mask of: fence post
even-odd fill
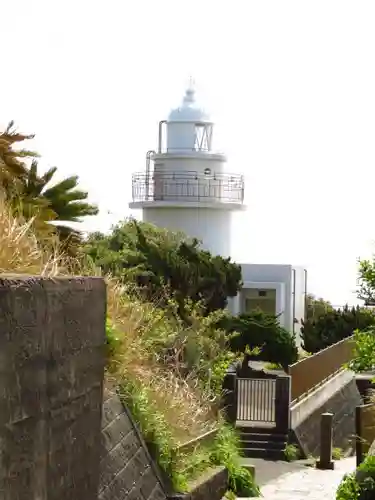
[[[362,463],[363,459],[362,433],[361,425],[362,407],[358,405],[355,409],[355,436],[356,458],[356,463],[357,467]]]
[[[275,397],[275,415],[276,427],[281,433],[285,433],[289,431],[290,425],[290,413],[291,391],[291,376],[279,376],[276,378]]]
[[[323,413],[321,416],[321,424],[320,447],[320,459],[317,463],[317,468],[322,469],[334,469],[334,463],[332,460],[332,437],[333,413]]]
[[[237,413],[237,375],[235,367],[230,367],[227,372],[224,378],[223,383],[223,393],[224,391],[223,399],[224,413],[226,418],[228,422],[232,423],[236,423]]]

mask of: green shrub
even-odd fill
[[[279,363],[267,363],[265,367],[268,370],[282,370],[283,368],[281,364]]]
[[[230,349],[234,352],[245,352],[247,346],[251,350],[259,346],[260,351],[256,358],[263,361],[279,364],[284,368],[298,360],[298,351],[295,340],[292,334],[279,325],[277,317],[256,310],[256,311],[238,316],[228,316],[222,319],[218,326],[225,329],[229,336],[229,343]]]
[[[177,302],[179,315],[185,319],[185,302],[191,299],[194,303],[201,302],[206,314],[226,307],[228,297],[236,296],[242,285],[241,267],[229,258],[213,255],[202,248],[198,240],[150,224],[130,219],[119,223],[111,229],[110,234],[92,233],[84,244],[83,252],[106,274],[117,277],[124,283],[134,283],[142,291],[142,295],[147,301],[154,300],[155,296],[160,297],[160,306],[164,307],[166,299],[173,297]]]
[[[364,462],[358,467],[356,472],[345,476],[340,484],[336,494],[336,500],[372,500],[375,496],[375,456],[367,456]]]
[[[355,372],[372,371],[375,365],[375,328],[373,327],[365,331],[355,331],[354,336],[355,344],[354,349],[353,358],[348,365],[349,368]]]
[[[113,358],[115,354],[120,343],[116,330],[112,325],[109,319],[107,319],[106,326],[106,338],[107,354],[109,358]]]
[[[337,461],[342,459],[344,455],[344,453],[342,449],[338,447],[334,447],[332,451],[332,456],[333,460]]]
[[[284,452],[285,460],[289,462],[295,461],[299,459],[300,455],[300,453],[298,447],[292,444],[287,444],[284,450]]]
[[[153,402],[147,389],[142,383],[129,380],[123,380],[120,389],[120,397],[129,410],[138,425],[154,459],[156,460],[163,473],[170,479],[173,486],[176,491],[185,491],[187,488],[187,482],[186,477],[177,470],[174,450],[176,449],[177,445],[163,414]]]
[[[375,324],[375,316],[372,311],[360,307],[352,308],[346,306],[342,309],[334,310],[328,310],[317,317],[313,317],[302,322],[301,332],[303,343],[303,348],[308,352],[315,353],[339,341],[352,335],[355,330],[365,330],[370,326]]]
[[[245,467],[241,466],[240,461],[241,457],[240,450],[240,444],[238,436],[234,428],[227,425],[221,425],[215,440],[210,456],[211,463],[214,465],[223,465],[228,469],[229,477],[229,490],[239,497],[258,497],[260,493],[259,489],[255,483],[252,475]]]

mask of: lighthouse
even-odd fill
[[[128,205],[132,209],[142,209],[144,221],[173,231],[182,232],[191,237],[195,237],[202,242],[202,246],[213,254],[229,257],[231,253],[231,221],[233,211],[244,209],[244,177],[227,171],[227,160],[224,154],[213,149],[214,124],[204,110],[196,104],[194,88],[190,85],[187,89],[179,107],[171,111],[167,119],[159,122],[157,149],[147,152],[145,171],[132,174],[132,202]]]
[[[213,149],[214,125],[207,114],[196,102],[194,89],[189,85],[179,107],[171,111],[167,119],[159,122],[157,149],[149,151],[146,156],[145,171],[132,174],[132,201],[129,205],[131,209],[142,209],[143,221],[177,232],[182,232],[191,237],[195,237],[202,242],[202,246],[213,254],[227,257],[231,257],[231,226],[233,211],[244,210],[244,179],[242,175],[228,171],[226,158],[224,154]],[[300,333],[304,316],[307,293],[307,273],[305,269],[287,264],[269,264],[241,263],[243,285],[237,296],[231,299],[228,305],[233,314],[242,314],[259,308],[265,312],[276,315],[281,326],[286,328],[296,336],[296,342],[301,343]]]

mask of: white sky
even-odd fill
[[[57,165],[61,176],[77,173],[93,201],[99,203],[103,215],[90,223],[90,228],[104,229],[120,218],[129,215],[128,205],[131,189],[131,172],[144,169],[145,152],[156,147],[158,123],[180,100],[189,75],[194,75],[200,100],[216,120],[216,142],[227,153],[231,172],[245,173],[247,212],[235,217],[233,255],[237,261],[305,265],[309,272],[309,290],[338,304],[355,301],[356,258],[369,255],[375,247],[374,201],[375,161],[374,139],[375,135],[375,2],[371,0],[274,0],[227,1],[211,0],[136,0],[75,0],[0,0],[2,61],[0,73],[0,126],[13,119],[21,131],[36,134],[35,146],[43,156],[42,167]]]

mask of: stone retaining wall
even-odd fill
[[[99,493],[98,500],[167,500],[157,469],[153,463],[143,440],[134,424],[130,415],[112,388],[106,388],[104,396],[101,441],[101,456]]]

